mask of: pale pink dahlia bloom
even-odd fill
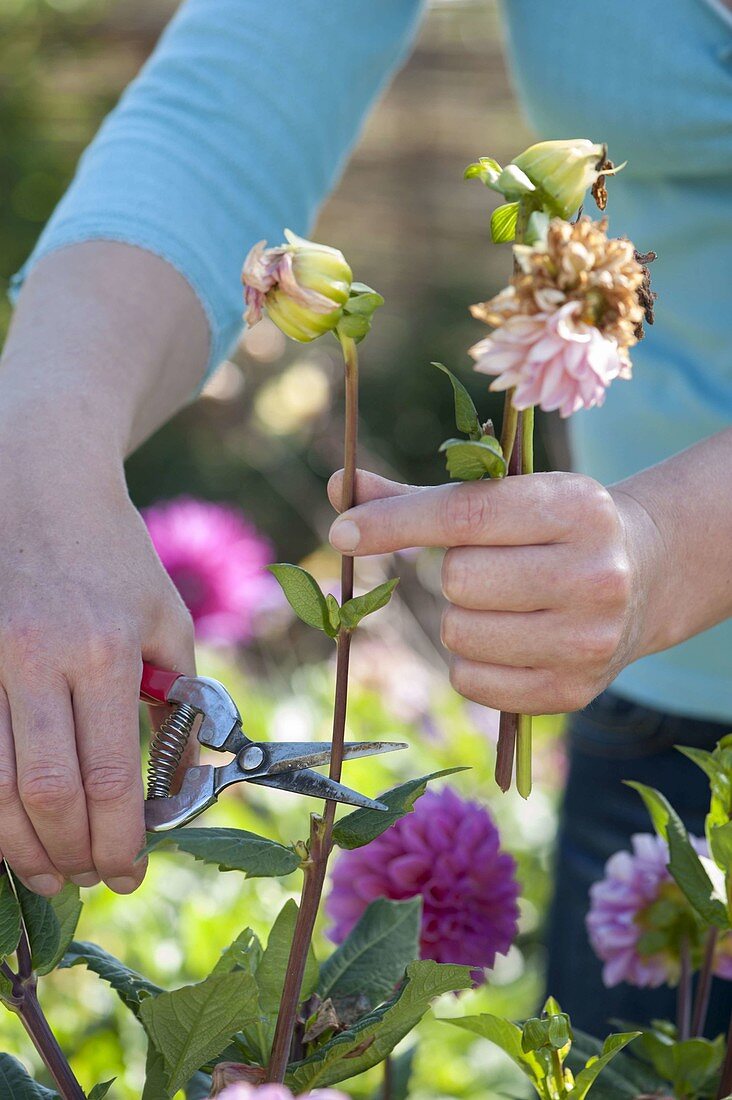
[[[486,807],[463,799],[447,787],[438,792],[428,791],[416,802],[414,812],[404,817],[368,846],[342,853],[335,862],[332,887],[325,909],[333,924],[328,936],[337,944],[345,939],[370,902],[380,897],[399,901],[419,895],[423,898],[421,956],[436,961],[469,965],[479,971],[493,967],[497,953],[506,954],[517,934],[519,888],[515,874],[514,858],[500,849],[500,835]]]
[[[293,1094],[285,1085],[273,1084],[254,1086],[244,1083],[238,1083],[228,1087],[219,1094],[219,1100],[293,1100]],[[328,1089],[317,1089],[306,1094],[312,1100],[348,1100],[347,1096],[339,1091]]]
[[[255,632],[257,617],[277,604],[279,589],[274,579],[264,568],[274,560],[270,544],[234,506],[186,498],[180,498],[151,506],[142,512],[157,553],[192,615],[197,638],[218,643],[239,643],[248,641]]]
[[[639,953],[638,944],[644,933],[644,913],[663,896],[676,898],[680,906],[689,906],[668,871],[668,846],[656,835],[638,834],[631,838],[632,852],[622,851],[615,853],[607,862],[603,879],[593,884],[590,890],[591,905],[585,922],[594,952],[603,963],[603,983],[610,988],[623,982],[640,987],[657,987],[663,984],[676,984],[680,970],[678,954],[669,950],[646,956]],[[726,933],[720,940],[714,968],[718,977],[732,979],[732,938]],[[707,847],[704,840],[690,838],[699,855],[707,856]]]
[[[537,405],[546,411],[559,410],[561,417],[568,417],[579,409],[602,405],[607,387],[615,378],[630,378],[630,366],[614,339],[604,336],[596,327],[581,320],[582,302],[569,301],[553,312],[540,312],[532,315],[518,314],[511,316],[490,335],[473,346],[469,353],[476,360],[475,371],[497,376],[489,389],[499,391],[516,387],[512,405],[521,410]]]

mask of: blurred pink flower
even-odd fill
[[[606,389],[614,379],[630,377],[630,365],[614,339],[604,336],[595,326],[586,324],[581,318],[582,302],[569,301],[553,312],[540,312],[532,315],[516,314],[510,317],[493,332],[470,349],[470,355],[476,360],[475,371],[498,376],[489,388],[496,392],[516,387],[512,403],[518,410],[538,405],[546,411],[559,410],[561,417],[567,417],[582,408],[590,408],[603,403]]]
[[[256,1086],[243,1083],[238,1083],[228,1087],[218,1094],[220,1100],[293,1100],[293,1094],[285,1085],[271,1084]],[[317,1089],[306,1094],[312,1100],[348,1100],[347,1096],[339,1091],[328,1089]]]
[[[640,987],[657,987],[663,984],[674,984],[678,979],[680,966],[677,952],[666,949],[651,955],[640,955],[638,944],[645,931],[644,913],[663,896],[677,897],[679,907],[689,906],[668,871],[668,846],[656,835],[638,834],[631,838],[633,852],[623,851],[615,853],[607,862],[603,879],[593,884],[590,890],[591,905],[585,922],[593,950],[603,964],[603,983],[610,988],[623,982]],[[732,939],[728,932],[720,939],[714,972],[720,977],[732,979]],[[699,855],[707,856],[706,841],[690,838]]]
[[[221,643],[244,643],[254,635],[256,616],[277,604],[279,590],[275,580],[264,568],[274,560],[270,545],[234,506],[186,498],[181,498],[151,506],[142,513],[156,551],[192,615],[197,637],[202,640]]]
[[[514,858],[500,850],[500,835],[486,807],[463,799],[447,787],[438,792],[428,791],[416,802],[414,812],[401,819],[368,846],[342,853],[335,863],[332,886],[325,908],[333,924],[328,936],[337,944],[345,939],[370,902],[379,897],[401,900],[420,895],[423,900],[421,956],[437,961],[466,964],[480,971],[493,967],[497,953],[506,954],[517,933],[519,887],[515,875]]]

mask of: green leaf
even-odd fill
[[[78,965],[83,965],[107,982],[118,995],[124,1004],[137,1016],[143,1000],[159,995],[162,991],[160,987],[127,967],[117,959],[93,943],[79,941],[72,943],[60,964],[60,969],[66,969]]]
[[[341,626],[341,615],[340,606],[337,600],[332,594],[328,593],[326,596],[326,602],[332,634],[332,636],[336,636]]]
[[[256,983],[258,991],[259,1006],[264,1013],[272,1014],[278,1011],[298,913],[298,907],[294,900],[288,900],[280,912],[270,932],[267,945],[256,971]],[[301,991],[301,1000],[307,999],[317,986],[318,978],[318,965],[311,946],[309,953]]]
[[[352,284],[350,296],[342,308],[345,314],[365,316],[371,318],[376,309],[384,305],[384,296],[363,284]]]
[[[348,337],[358,343],[365,338],[369,331],[371,326],[371,317],[360,315],[356,313],[344,312],[337,326],[337,332],[339,337]]]
[[[248,877],[273,877],[289,875],[300,866],[300,859],[294,851],[276,842],[247,831],[230,828],[184,828],[161,833],[148,834],[145,854],[162,847],[175,847],[203,862],[215,865],[222,871],[241,871]]]
[[[254,976],[261,960],[263,951],[260,941],[251,928],[246,928],[237,937],[223,952],[212,972],[214,974],[228,973],[236,969],[240,969]]]
[[[88,1096],[88,1100],[102,1100],[107,1094],[117,1078],[112,1078],[109,1081],[95,1085]]]
[[[722,825],[712,826],[708,831],[708,837],[710,854],[719,868],[725,871],[732,869],[732,820]]]
[[[515,240],[520,203],[516,201],[499,206],[493,213],[491,219],[491,235],[494,243],[503,243]]]
[[[448,1023],[483,1037],[504,1051],[529,1079],[538,1087],[546,1077],[546,1070],[540,1058],[533,1051],[524,1051],[522,1047],[522,1029],[510,1021],[490,1014],[485,1013],[480,1015],[449,1019],[443,1018],[442,1022]]]
[[[13,993],[13,983],[5,974],[0,972],[0,1003],[4,1004],[7,1008],[12,1009]]]
[[[725,1053],[724,1037],[720,1035],[713,1041],[700,1038],[679,1041],[657,1029],[643,1033],[639,1046],[662,1078],[671,1084],[676,1095],[695,1095],[703,1091],[717,1078]]]
[[[164,1058],[155,1047],[152,1041],[148,1041],[147,1056],[145,1070],[145,1082],[141,1100],[169,1100],[171,1093],[167,1086],[167,1079]]]
[[[308,625],[324,632],[331,637],[335,636],[331,622],[326,599],[317,582],[306,570],[290,564],[278,563],[267,567],[276,578],[295,613]]]
[[[379,610],[388,604],[392,594],[399,582],[399,578],[393,578],[379,585],[365,594],[352,598],[340,607],[340,619],[344,627],[349,630],[353,630],[364,617]]]
[[[355,810],[338,821],[333,829],[333,840],[339,847],[350,850],[366,845],[384,832],[392,825],[411,811],[416,800],[425,792],[427,785],[430,781],[469,769],[462,767],[455,767],[435,772],[423,777],[407,781],[379,796],[379,800],[389,808],[385,811],[363,808]]]
[[[644,1062],[625,1053],[620,1053],[611,1065],[606,1065],[601,1076],[593,1086],[593,1100],[635,1100],[641,1094],[655,1095],[657,1093],[668,1092],[668,1088],[661,1088],[662,1083],[657,1074]],[[580,1031],[575,1030],[572,1048],[565,1062],[575,1074],[579,1074],[588,1062],[602,1054],[604,1044]]]
[[[44,1087],[33,1080],[19,1061],[7,1053],[0,1053],[0,1096],[5,1100],[59,1100],[58,1093]]]
[[[479,440],[471,440],[449,439],[442,443],[439,449],[439,453],[445,453],[448,472],[453,479],[464,481],[478,480],[486,476],[497,478],[505,476],[507,467],[499,441],[495,437],[486,435]]]
[[[48,974],[61,960],[73,936],[82,906],[79,895],[79,887],[69,883],[53,899],[46,899],[29,891],[17,880],[15,885],[30,946],[33,969],[40,975]]]
[[[410,964],[404,984],[393,999],[360,1019],[353,1027],[332,1038],[308,1058],[291,1066],[285,1083],[297,1094],[319,1087],[325,1087],[360,1074],[381,1062],[416,1025],[427,1010],[432,1000],[441,994],[471,987],[470,967],[447,964],[437,964],[429,959]]]
[[[245,1022],[253,1020],[257,1014],[257,987],[251,975],[238,971],[228,974],[211,975],[200,983],[145,999],[140,1007],[140,1016],[149,1036],[162,1056],[165,1064],[167,1087],[173,1093],[184,1086],[194,1072],[224,1049],[231,1038]]]
[[[655,829],[661,837],[667,841],[669,848],[669,871],[693,908],[705,921],[722,929],[729,929],[730,923],[725,904],[716,896],[717,890],[699,856],[692,845],[685,827],[675,810],[660,792],[639,783],[630,781],[626,784],[639,792],[651,815]]]
[[[416,897],[405,901],[392,901],[380,897],[369,905],[347,938],[333,953],[321,968],[318,992],[323,1000],[329,997],[335,1000],[361,994],[366,997],[371,1008],[392,996],[408,965],[418,957],[421,920],[421,897]]]
[[[207,1074],[199,1072],[188,1082],[185,1088],[185,1094],[186,1100],[207,1100],[210,1096],[212,1084],[212,1078]]]
[[[0,870],[0,961],[14,953],[20,939],[21,929],[21,913],[20,906],[8,875]]]
[[[642,1033],[638,1031],[610,1035],[604,1042],[600,1056],[591,1058],[583,1069],[577,1075],[575,1079],[575,1088],[572,1093],[572,1100],[584,1100],[599,1075],[621,1050]]]
[[[455,417],[457,429],[473,440],[480,440],[483,433],[478,413],[470,394],[462,383],[444,364],[437,362],[430,364],[446,374],[451,383],[454,395]]]

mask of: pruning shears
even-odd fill
[[[213,804],[226,787],[239,782],[248,782],[359,807],[387,810],[385,805],[310,769],[330,763],[331,743],[299,742],[254,742],[243,733],[241,716],[230,694],[219,681],[205,677],[187,676],[144,663],[139,697],[148,704],[169,706],[173,708],[156,733],[151,744],[145,817],[147,830],[166,831],[188,823]],[[173,780],[192,732],[197,724],[197,742],[214,751],[233,754],[234,759],[222,766],[196,765],[186,768],[178,792],[171,794]],[[403,743],[373,741],[346,743],[343,759],[364,757],[407,748]]]

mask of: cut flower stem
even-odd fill
[[[304,866],[304,879],[300,906],[293,937],[267,1073],[267,1082],[282,1083],[286,1076],[308,954],[319,909],[332,843],[332,833],[337,803],[328,800],[325,804],[323,816],[311,815],[309,857]],[[344,468],[340,511],[347,511],[355,503],[355,490],[358,420],[358,361],[355,341],[348,337],[340,337],[345,369],[345,413]],[[338,781],[341,776],[345,736],[351,632],[341,627],[337,637],[336,677],[329,777]],[[341,604],[352,598],[354,581],[354,558],[341,556]]]

